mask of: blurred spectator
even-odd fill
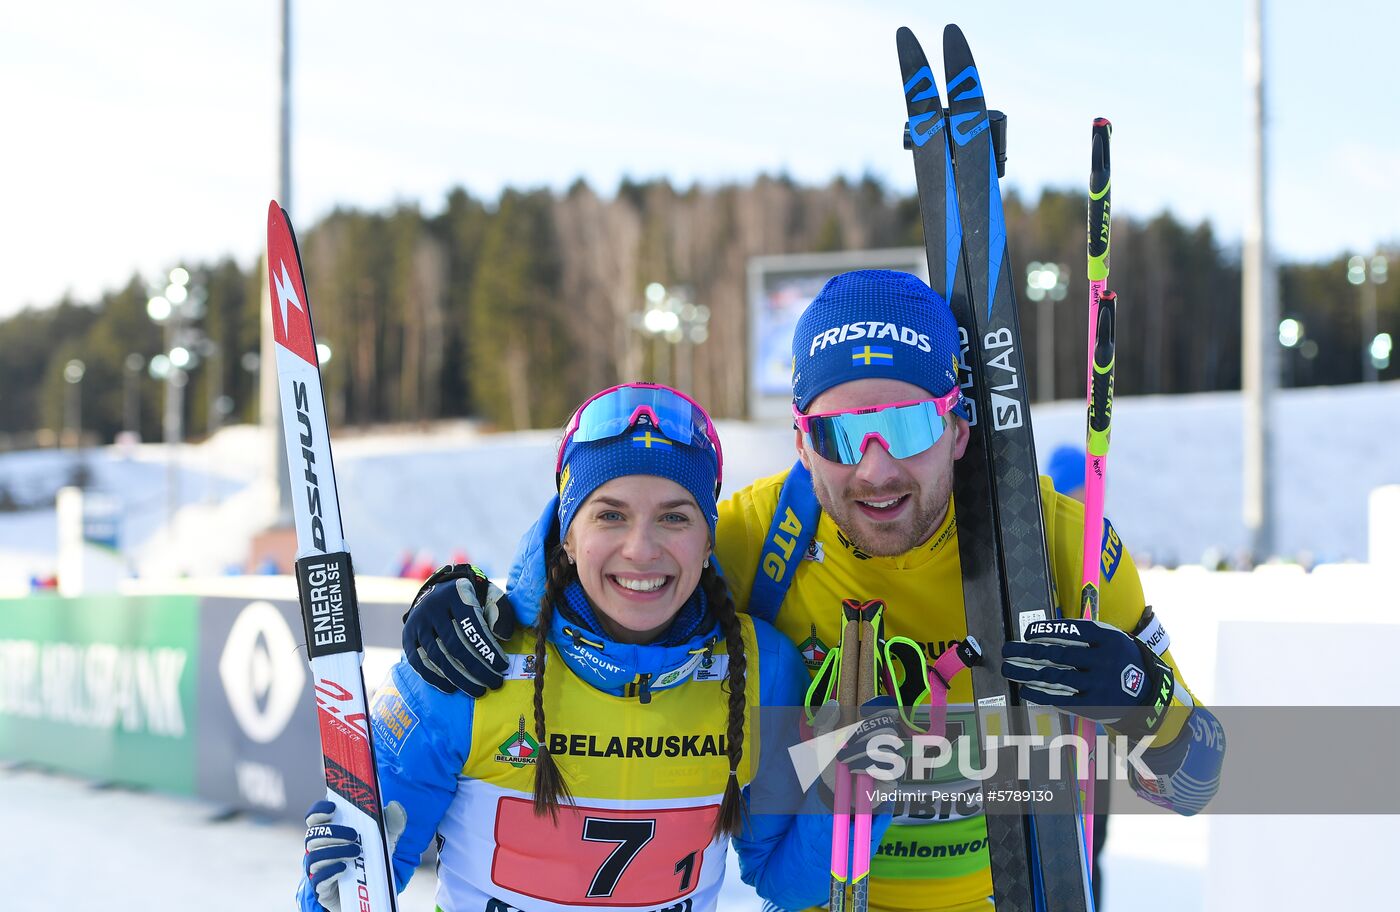
[[[1058,447],[1052,452],[1046,467],[1046,473],[1051,480],[1055,490],[1082,503],[1085,495],[1084,486],[1086,453],[1082,447],[1070,443]]]
[[[432,553],[422,549],[408,567],[402,576],[413,579],[424,580],[431,576],[438,566],[434,561]]]
[[[56,574],[42,575],[37,574],[30,577],[30,587],[32,591],[49,591],[56,590],[58,585],[58,579]]]

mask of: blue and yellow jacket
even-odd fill
[[[755,610],[749,595],[764,575],[783,582],[781,607],[773,616],[775,626],[796,643],[813,672],[839,638],[841,601],[884,599],[886,633],[914,639],[932,661],[967,634],[955,511],[951,505],[941,527],[923,544],[895,557],[867,555],[846,537],[831,517],[822,512],[808,531],[791,511],[784,526],[774,523],[788,471],[750,484],[719,504],[717,553],[740,611]],[[984,908],[991,889],[986,822],[978,796],[981,784],[954,777],[934,779],[946,793],[969,797],[931,808],[927,805],[895,806],[893,824],[880,840],[871,868],[870,908],[882,912]],[[1182,813],[1193,813],[1211,797],[1218,779],[1224,740],[1211,716],[1196,704],[1169,650],[1170,641],[1145,602],[1136,567],[1113,526],[1104,523],[1099,619],[1138,636],[1177,672],[1173,708],[1156,741],[1169,747],[1147,752],[1147,765],[1160,775],[1156,783],[1133,782],[1144,798]],[[1082,505],[1055,492],[1046,478],[1039,479],[1048,553],[1061,615],[1076,618],[1080,613],[1077,580],[1081,564],[1084,516]],[[950,689],[949,731],[976,731],[970,675],[956,677]],[[778,536],[788,536],[786,549],[766,547],[776,528]],[[793,544],[804,530],[808,546],[796,549]]]
[[[439,838],[438,905],[444,912],[566,909],[697,910],[713,908],[723,879],[726,841],[711,839],[713,823],[729,775],[726,751],[727,705],[725,640],[713,625],[678,646],[619,644],[555,611],[546,652],[545,717],[549,746],[577,803],[562,806],[557,824],[534,814],[531,804],[536,740],[532,702],[535,670],[533,625],[544,588],[546,547],[555,533],[555,503],[525,537],[507,588],[523,631],[504,646],[511,663],[504,688],[480,700],[437,692],[401,661],[373,699],[372,723],[384,800],[404,804],[408,824],[393,854],[398,884],[406,884],[430,838]],[[734,840],[742,877],[766,900],[787,909],[823,903],[827,895],[831,837],[830,814],[795,812],[804,800],[785,748],[797,739],[795,713],[782,713],[782,722],[751,711],[746,717],[743,759],[738,772],[749,814],[741,837]],[[801,706],[808,677],[801,655],[786,637],[762,621],[740,617],[748,664],[748,706]]]

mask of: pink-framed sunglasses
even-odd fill
[[[596,441],[621,436],[640,424],[647,423],[667,440],[654,441],[663,447],[673,442],[713,450],[716,460],[716,495],[722,485],[723,457],[719,437],[707,412],[690,397],[672,388],[659,384],[636,382],[616,386],[598,393],[587,400],[575,411],[568,424],[556,458],[556,481],[562,472],[566,453],[571,443]]]
[[[810,448],[825,460],[848,465],[858,464],[871,441],[878,441],[895,458],[902,459],[917,455],[929,449],[941,438],[947,425],[947,415],[961,400],[961,389],[956,386],[945,395],[928,399],[904,401],[857,409],[803,415],[794,405],[794,420]]]

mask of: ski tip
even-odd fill
[[[902,25],[896,32],[896,44],[901,63],[906,69],[911,66],[916,68],[927,64],[926,56],[917,38],[911,29]]]
[[[1112,128],[1112,125],[1109,119],[1104,117],[1096,117],[1093,122],[1093,127],[1096,129],[1104,129],[1111,132]]]
[[[960,27],[951,23],[945,26],[943,37],[943,43],[945,62],[945,66],[951,66],[949,58],[972,60],[970,48]]]
[[[290,231],[290,222],[286,212],[275,199],[269,202],[267,221],[267,229],[270,237],[273,233],[283,229]]]

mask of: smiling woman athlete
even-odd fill
[[[808,674],[794,645],[765,622],[739,614],[711,559],[722,467],[719,439],[707,414],[687,396],[663,386],[635,382],[604,391],[584,402],[568,424],[556,464],[557,495],[525,538],[509,586],[509,603],[528,626],[513,636],[499,625],[502,594],[470,567],[445,568],[426,584],[414,603],[446,602],[454,638],[467,628],[482,660],[468,668],[435,649],[423,659],[466,692],[443,693],[400,661],[373,701],[373,733],[387,813],[397,882],[404,885],[435,832],[439,847],[437,906],[442,910],[714,909],[721,884],[728,841],[735,843],[743,879],[777,906],[802,909],[827,897],[831,815],[750,812],[754,794],[767,791],[793,809],[802,797],[784,748],[797,734],[754,733],[748,711],[757,706],[802,706]],[[351,829],[332,823],[329,803],[318,802],[308,817],[307,853],[298,898],[302,910],[338,909],[338,879],[358,852]],[[505,641],[493,651],[492,627]],[[488,687],[501,692],[478,701]]]

